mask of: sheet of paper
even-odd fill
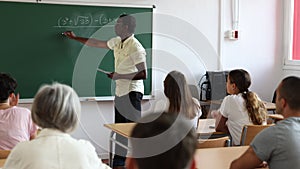
[[[110,74],[111,72],[106,71],[102,69],[99,69],[98,67],[97,71],[107,74]]]

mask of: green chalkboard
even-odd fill
[[[52,4],[36,3],[6,2],[0,2],[0,19],[1,23],[0,32],[0,71],[9,73],[17,79],[19,85],[17,89],[23,99],[33,98],[35,94],[41,85],[47,83],[51,83],[55,81],[72,86],[77,92],[80,97],[91,97],[114,96],[114,81],[110,80],[105,74],[96,71],[98,67],[108,71],[114,71],[114,63],[113,52],[106,49],[94,48],[85,46],[78,42],[64,37],[61,33],[68,30],[72,30],[79,36],[97,38],[103,40],[107,40],[115,36],[114,29],[114,24],[119,15],[124,13],[131,14],[136,17],[137,25],[135,36],[142,44],[146,50],[147,56],[148,78],[144,80],[145,88],[145,95],[151,95],[152,69],[152,8],[128,7],[95,6],[85,5]]]

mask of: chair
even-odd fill
[[[6,159],[10,153],[10,150],[0,150],[0,159]]]
[[[249,145],[253,139],[258,133],[264,129],[269,127],[275,124],[269,124],[267,125],[246,125],[244,126],[242,131],[240,145]]]
[[[190,91],[192,95],[192,97],[197,98],[195,99],[200,100],[200,97],[198,87],[195,85],[190,84],[188,85],[190,90]]]
[[[198,139],[197,148],[198,149],[204,148],[208,148],[225,147],[229,147],[230,145],[230,138],[228,136],[224,136],[226,137],[222,137],[213,139]]]
[[[276,89],[273,95],[272,102],[272,103],[276,103],[276,97],[277,93],[276,95]],[[273,114],[276,114],[276,110],[273,110]]]

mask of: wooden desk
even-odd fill
[[[268,102],[264,102],[265,106],[268,111],[271,111],[276,110],[276,104],[274,103]]]
[[[202,106],[217,105],[221,105],[222,101],[223,100],[209,100],[205,101],[200,101],[200,105]],[[276,107],[275,103],[267,102],[263,101],[263,104],[264,102],[266,108],[268,111],[275,110],[276,108]]]
[[[282,120],[285,118],[280,114],[267,114],[268,117],[273,119],[275,123],[278,121]]]
[[[130,136],[132,130],[136,124],[137,123],[117,123],[113,124],[104,124],[104,126],[111,130],[111,132],[109,140],[109,159],[108,163],[110,167],[112,167],[112,163],[113,149],[113,143],[117,144],[124,148],[128,150],[129,149],[128,145],[125,145],[115,139],[114,136],[117,134],[121,135],[128,139]]]
[[[123,137],[129,138],[130,135],[132,130],[136,124],[137,123],[117,123],[115,124],[104,124],[104,126],[120,135],[125,136]]]
[[[137,123],[118,123],[114,124],[104,124],[105,127],[111,130],[111,134],[109,140],[109,165],[112,166],[113,144],[117,144],[124,148],[128,150],[129,149],[128,145],[125,145],[117,141],[114,137],[117,134],[121,135],[127,138],[129,138],[132,130],[136,124]],[[198,127],[196,131],[197,133],[207,135],[218,134],[221,132],[215,132],[215,127],[214,129],[215,123],[215,119],[201,119],[200,118]]]
[[[6,160],[7,159],[0,159],[0,168],[1,169],[1,167],[3,167]]]
[[[213,148],[197,149],[195,154],[195,158],[197,169],[228,169],[230,166],[231,162],[239,157],[247,150],[249,146],[235,146],[233,147],[229,147]]]
[[[129,138],[132,130],[136,123],[117,123],[115,124],[104,124],[104,126],[116,133],[123,136],[127,138]],[[196,131],[198,133],[204,133],[202,134],[211,133],[215,133],[215,127],[214,129],[215,123],[215,119],[199,119],[199,123],[198,127]]]
[[[227,169],[229,168],[232,161],[237,158],[241,155],[247,150],[249,146],[237,146],[235,147],[227,147],[217,148],[197,149],[196,152],[195,157],[197,168],[198,169]]]

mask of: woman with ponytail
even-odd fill
[[[217,113],[213,111],[214,115],[212,116],[216,118],[216,131],[220,131],[230,133],[233,141],[233,145],[239,145],[243,126],[249,124],[261,125],[266,123],[266,115],[267,111],[263,103],[255,93],[248,90],[251,84],[251,80],[250,76],[248,72],[242,69],[236,69],[229,72],[226,85],[227,91],[230,95],[226,96],[223,101]]]

